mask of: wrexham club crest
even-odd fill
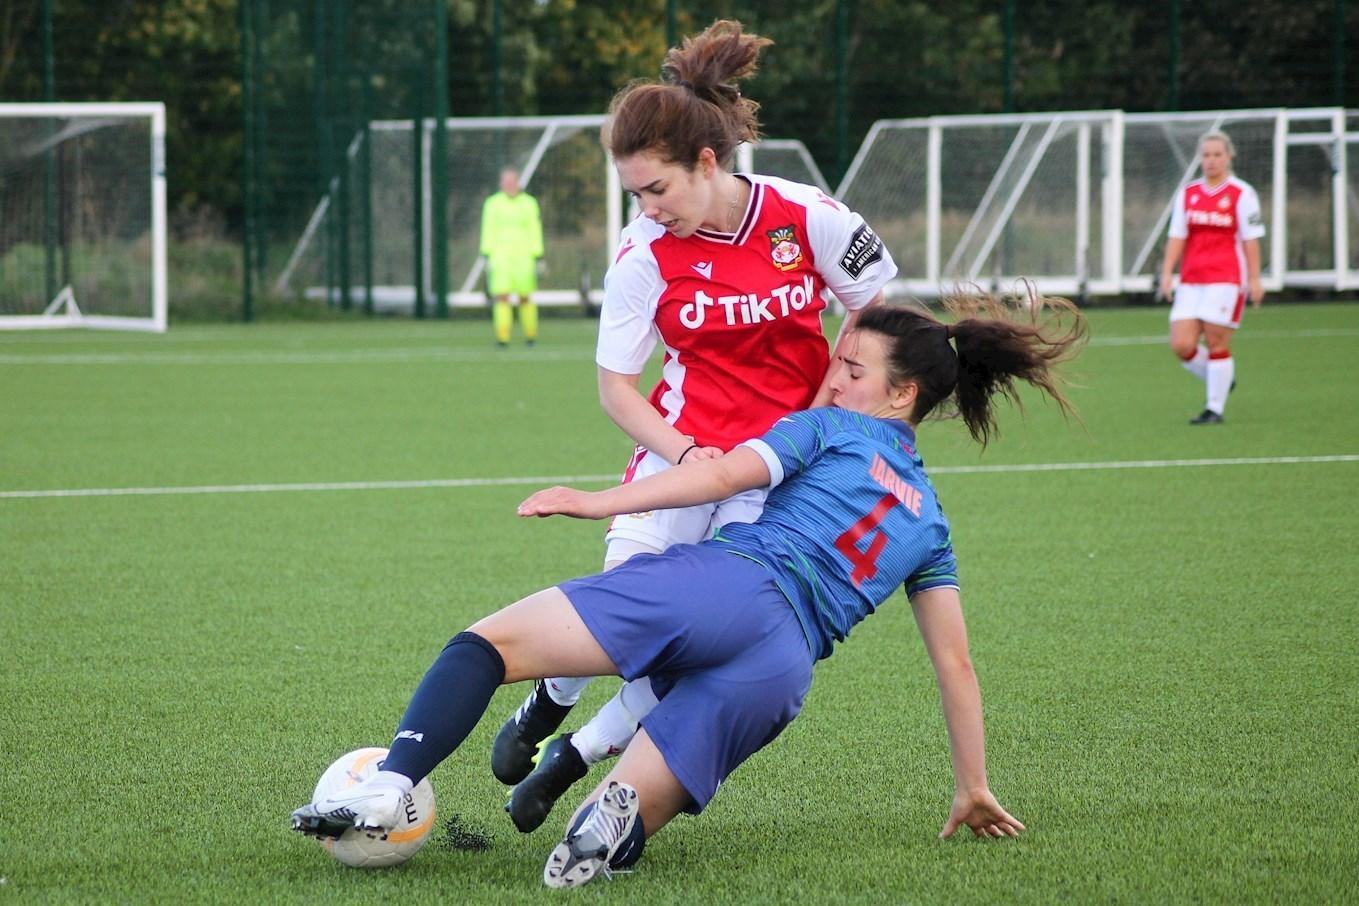
[[[795,228],[791,225],[768,231],[767,234],[771,243],[771,255],[773,263],[780,269],[785,271],[793,269],[802,262],[802,251],[796,240]]]

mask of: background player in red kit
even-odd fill
[[[683,462],[715,458],[796,410],[829,402],[824,384],[831,358],[821,324],[826,289],[848,309],[842,337],[897,271],[890,255],[863,219],[810,185],[728,172],[737,144],[758,138],[757,104],[742,95],[736,82],[754,73],[760,50],[772,42],[744,32],[738,22],[720,21],[666,54],[660,81],[633,82],[613,99],[602,138],[625,187],[643,213],[624,230],[615,261],[606,276],[597,354],[601,406],[638,445],[622,481],[631,482]],[[621,751],[656,700],[646,678],[630,682],[583,730],[550,741],[535,772],[532,761],[539,743],[556,731],[588,680],[543,680],[498,735],[492,757],[493,772],[504,782],[518,785],[507,808],[519,829],[537,828],[557,798],[596,761]],[[726,523],[755,521],[764,506],[764,491],[755,489],[714,504],[625,515],[614,520],[606,537],[606,570],[638,554],[657,554],[674,544],[701,542]],[[645,397],[639,389],[640,376],[658,343],[665,349],[661,382]]]
[[[1206,408],[1189,423],[1197,425],[1221,423],[1228,395],[1234,383],[1234,364],[1229,341],[1239,325],[1246,294],[1257,309],[1265,296],[1260,277],[1260,238],[1265,234],[1258,197],[1253,187],[1231,174],[1235,151],[1230,139],[1223,132],[1209,132],[1200,138],[1199,149],[1202,177],[1185,186],[1175,200],[1160,281],[1161,295],[1169,300],[1175,266],[1184,256],[1170,317],[1170,345],[1188,370],[1207,383]]]

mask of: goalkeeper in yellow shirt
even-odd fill
[[[510,166],[500,171],[499,190],[485,201],[482,214],[480,253],[486,259],[488,292],[492,299],[493,324],[497,343],[503,347],[509,344],[513,321],[513,305],[519,306],[521,323],[527,343],[532,346],[538,336],[538,308],[532,301],[544,248],[539,206],[535,198],[521,190],[518,171]]]

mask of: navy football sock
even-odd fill
[[[458,747],[482,717],[494,693],[504,680],[505,668],[500,654],[490,642],[475,633],[462,632],[451,639],[422,679],[407,708],[382,769],[407,776],[417,784]]]

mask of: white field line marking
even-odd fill
[[[383,364],[406,362],[468,362],[587,361],[593,358],[594,346],[576,346],[551,349],[515,350],[450,348],[438,346],[325,351],[258,351],[207,353],[150,351],[142,353],[121,352],[115,353],[0,354],[0,365],[210,365]]]
[[[621,474],[605,475],[541,476],[494,478],[408,480],[353,482],[337,482],[161,487],[102,488],[0,491],[0,498],[97,497],[224,494],[314,491],[347,491],[446,488],[473,488],[520,485],[539,485],[548,486],[577,483],[617,482]]]
[[[1242,335],[1241,340],[1270,339],[1303,339],[1359,336],[1359,328],[1317,328],[1297,330],[1272,330],[1250,331]],[[1168,335],[1156,335],[1152,336],[1128,336],[1092,337],[1087,345],[1106,347],[1133,346],[1168,344]]]
[[[0,491],[0,499],[31,498],[186,495],[322,491],[396,490],[440,488],[474,488],[523,485],[548,486],[567,484],[612,483],[618,480],[618,474],[602,475],[538,476],[487,478],[272,484],[160,487],[102,488]],[[1344,463],[1359,463],[1359,454],[1332,455],[1090,462],[986,465],[966,466],[943,466],[927,469],[931,475],[957,474],[1018,473],[1231,466]]]
[[[1342,463],[1359,462],[1359,454],[1337,454],[1331,455],[1188,459],[1024,464],[926,467],[927,474],[1025,473],[1106,470],[1261,465]]]
[[[370,331],[366,325],[349,322],[318,322],[310,324],[298,322],[288,326],[278,324],[271,327],[260,325],[263,329],[203,326],[199,327],[173,327],[168,334],[155,337],[145,337],[139,342],[133,334],[111,332],[49,331],[40,335],[36,333],[0,333],[0,339],[13,339],[12,346],[18,348],[27,343],[43,346],[57,345],[96,346],[116,348],[133,344],[140,346],[178,345],[182,343],[217,343],[222,345],[248,348],[264,342],[283,348],[301,348],[320,339],[352,342],[368,333],[374,340],[434,343],[446,341],[451,345],[456,334],[451,330],[446,334],[440,334],[437,326],[424,328],[412,319],[403,326],[393,323],[379,323]],[[593,338],[595,332],[591,328],[587,338]],[[562,337],[566,336],[570,330],[563,330]]]
[[[0,353],[0,365],[198,365],[219,366],[242,365],[377,364],[409,362],[469,362],[587,361],[594,358],[594,346],[572,345],[530,349],[453,348],[441,346],[418,346],[322,351],[304,351],[168,352],[164,351],[89,353]],[[1286,331],[1250,331],[1242,338],[1247,341],[1261,339],[1279,340],[1359,336],[1359,328],[1320,328]],[[1114,347],[1160,345],[1168,343],[1166,334],[1165,335],[1092,337],[1088,345],[1095,347]]]

